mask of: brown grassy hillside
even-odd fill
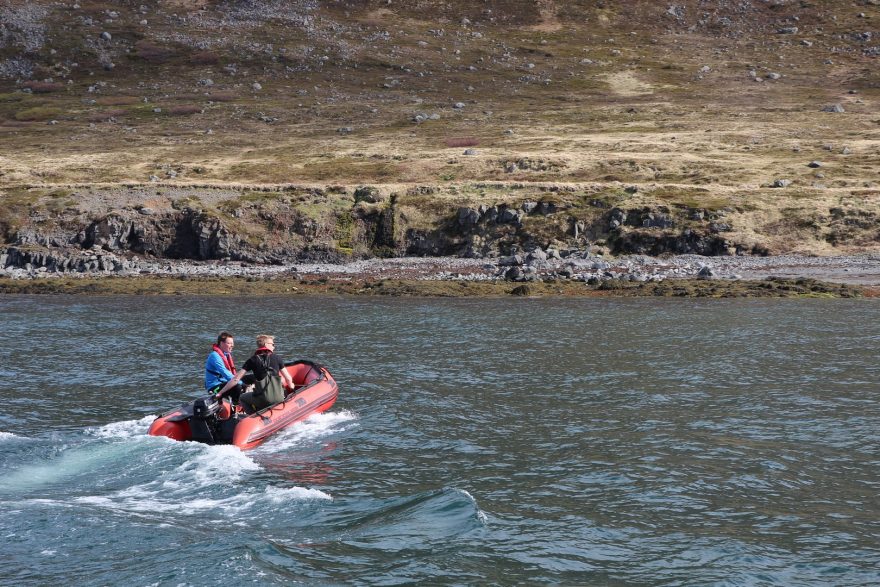
[[[0,188],[6,192],[80,184],[269,185],[376,185],[389,192],[415,185],[433,186],[435,199],[504,200],[503,186],[566,186],[579,195],[614,197],[616,205],[728,209],[726,220],[740,242],[766,243],[772,251],[797,250],[819,253],[878,248],[880,203],[880,1],[803,0],[537,1],[191,1],[57,2],[0,0]],[[860,225],[828,235],[833,210],[858,211]]]

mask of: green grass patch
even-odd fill
[[[864,288],[805,280],[727,281],[666,280],[660,283],[607,282],[590,288],[579,282],[531,283],[525,286],[503,282],[467,282],[440,280],[402,280],[361,278],[336,281],[326,279],[312,280],[197,277],[157,276],[119,277],[104,277],[36,279],[30,280],[0,278],[0,294],[147,295],[227,295],[232,292],[244,296],[354,295],[363,296],[422,297],[497,297],[511,295],[558,297],[624,297],[749,298],[851,298],[865,295]]]
[[[0,234],[6,240],[27,222],[29,214],[38,201],[43,192],[38,190],[18,189],[11,189],[0,193]]]
[[[104,96],[106,97],[101,97],[95,100],[96,104],[104,106],[115,106],[130,105],[140,103],[141,99],[135,96]]]
[[[92,122],[103,122],[111,119],[112,118],[116,118],[124,116],[127,112],[125,109],[117,108],[118,109],[113,109],[96,112],[89,114],[86,118],[87,121]]]
[[[299,213],[311,219],[321,222],[326,222],[328,219],[328,215],[333,215],[338,216],[345,213],[350,213],[354,201],[347,196],[338,194],[328,195],[323,195],[313,194],[300,196],[298,202],[293,205],[294,209]]]
[[[180,198],[174,199],[171,203],[172,208],[176,210],[183,210],[187,209],[200,210],[204,209],[204,204],[200,199],[194,196],[188,196]]]
[[[0,192],[0,200],[6,206],[17,206],[19,205],[30,206],[36,203],[43,194],[41,190],[33,190],[25,188],[14,188]]]
[[[354,218],[351,210],[347,210],[338,214],[336,218],[336,224],[334,233],[334,237],[336,241],[339,252],[351,255],[353,248],[353,240],[355,224]]]
[[[683,188],[664,186],[648,193],[649,195],[671,205],[681,207],[695,209],[704,209],[710,211],[716,211],[729,205],[730,203],[728,198],[714,196],[709,190],[697,188]]]
[[[286,203],[290,201],[288,196],[275,191],[245,190],[237,197],[224,200],[217,205],[218,209],[223,212],[231,215],[237,210],[248,204],[260,206],[275,203]]]
[[[341,157],[332,160],[305,164],[299,174],[303,179],[318,181],[336,181],[347,180],[360,182],[390,180],[398,177],[403,173],[404,169],[402,165],[395,163],[383,161],[361,161],[346,157]]]
[[[287,197],[278,192],[270,191],[266,191],[246,190],[240,195],[239,200],[240,202],[257,203],[262,203],[279,201]]]
[[[0,93],[0,103],[13,103],[22,102],[26,98],[25,94],[18,92],[11,92],[7,93]]]
[[[60,117],[63,112],[63,110],[54,107],[42,106],[37,106],[16,112],[14,116],[15,120],[20,121],[46,121]]]
[[[593,193],[583,194],[581,197],[582,203],[597,207],[610,208],[624,204],[626,200],[633,197],[622,189],[608,189]]]

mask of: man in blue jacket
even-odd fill
[[[234,340],[233,335],[225,331],[220,333],[217,339],[217,343],[213,345],[211,353],[207,357],[205,365],[205,389],[214,393],[235,377],[236,370],[232,356],[232,351],[234,347]],[[229,390],[228,394],[233,403],[237,403],[242,387],[239,385]]]

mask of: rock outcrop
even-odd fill
[[[147,206],[137,202],[144,194],[136,189],[81,195],[78,205],[59,210],[55,203],[59,194],[37,192],[27,205],[12,206],[0,215],[0,232],[6,236],[0,247],[0,267],[59,272],[138,271],[138,259],[249,263],[259,265],[282,265],[305,261],[333,262],[374,257],[433,257],[446,256],[488,260],[503,268],[503,278],[526,282],[560,258],[561,251],[574,260],[574,251],[632,255],[762,256],[775,251],[755,233],[741,230],[739,213],[730,209],[697,209],[681,205],[649,204],[617,207],[583,193],[507,193],[492,202],[464,206],[432,187],[412,188],[405,194],[384,192],[376,187],[343,188],[339,186],[327,189],[242,191],[180,190],[163,199],[156,198]],[[880,240],[876,213],[872,209],[834,207],[825,214],[767,224],[767,233],[785,231],[835,246],[841,242],[861,244],[864,250],[872,250]],[[583,268],[575,265],[562,269],[561,277],[578,274]],[[107,212],[107,201],[117,204]]]

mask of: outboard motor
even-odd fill
[[[220,410],[220,401],[213,396],[209,395],[195,400],[193,406],[193,415],[190,421],[190,425],[192,436],[192,440],[209,444],[216,444],[217,419],[216,415]]]

